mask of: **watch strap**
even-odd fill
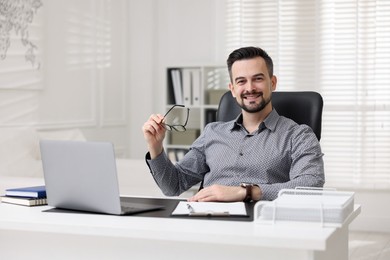
[[[246,189],[246,193],[245,197],[243,201],[246,202],[250,202],[252,199],[252,192],[253,186],[255,186],[254,184],[248,183],[241,183],[241,185],[240,186]]]

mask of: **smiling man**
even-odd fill
[[[279,115],[272,105],[272,92],[276,90],[277,79],[273,72],[273,61],[264,50],[256,47],[245,47],[233,51],[229,56],[227,62],[230,78],[229,88],[242,110],[241,114],[234,120],[227,122],[215,122],[207,125],[201,135],[192,145],[188,153],[175,165],[170,162],[164,150],[163,143],[166,130],[161,123],[165,119],[160,114],[152,115],[143,126],[143,132],[149,151],[146,156],[147,163],[156,182],[165,195],[172,196],[179,195],[199,182],[204,180],[204,188],[192,197],[188,201],[231,201],[272,200],[276,198],[279,190],[286,188],[304,187],[323,187],[324,180],[323,156],[320,145],[311,128],[305,125],[299,125],[291,120]]]

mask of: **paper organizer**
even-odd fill
[[[323,226],[341,226],[347,218],[353,211],[354,203],[354,193],[350,192],[327,190],[299,189],[284,189],[279,192],[277,199],[273,201],[260,201],[256,203],[254,210],[255,224],[275,224],[281,222],[295,222],[318,223]]]

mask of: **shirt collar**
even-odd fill
[[[263,130],[265,128],[269,129],[270,131],[274,131],[275,129],[280,116],[274,108],[273,109],[271,112],[259,126],[259,132]],[[244,126],[242,126],[242,124],[243,119],[242,117],[242,113],[240,113],[235,120],[232,121],[232,125],[231,130],[237,130]]]

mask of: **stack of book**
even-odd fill
[[[45,205],[47,204],[46,191],[45,186],[33,186],[35,187],[30,187],[16,188],[8,189],[7,188],[5,196],[1,196],[1,202],[4,203],[8,203],[27,206],[34,206]]]

